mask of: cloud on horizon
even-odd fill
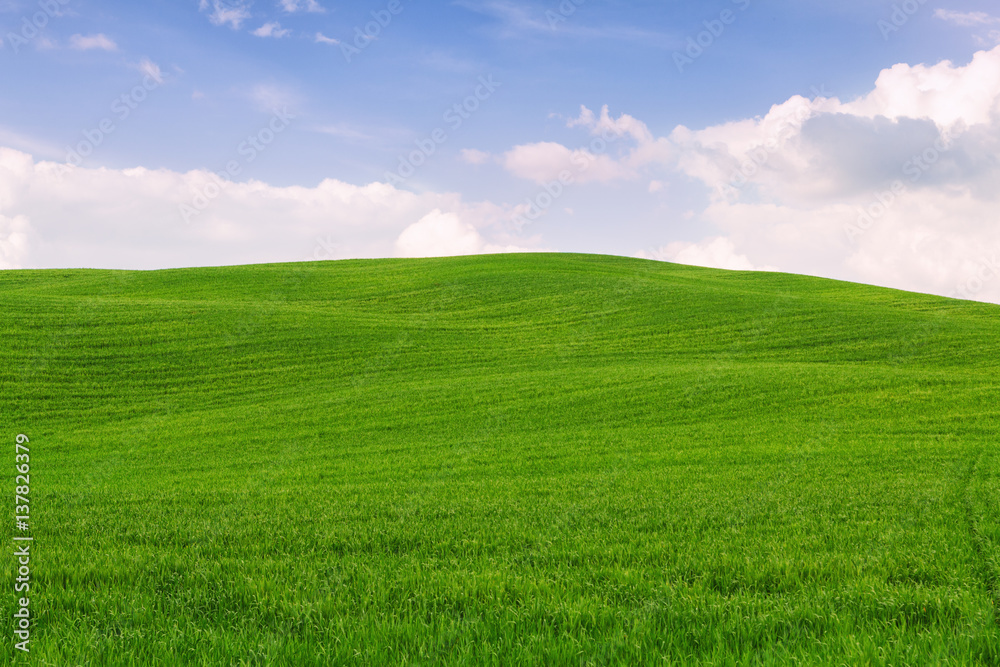
[[[51,162],[37,162],[28,154],[0,147],[0,268],[98,267],[103,268],[158,268],[358,257],[421,256],[528,250],[538,246],[531,241],[518,245],[501,226],[507,211],[487,203],[465,203],[457,194],[414,194],[379,182],[361,187],[329,179],[314,187],[274,187],[258,181],[224,182],[208,171],[177,172],[139,168],[119,170],[72,167]],[[335,239],[336,253],[321,239]]]

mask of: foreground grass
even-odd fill
[[[11,454],[0,476],[13,491],[13,436],[23,431],[32,439],[33,630],[31,663],[40,665],[616,664],[998,664],[1000,657],[997,611],[1000,499],[997,450],[1000,308],[803,277],[725,272],[619,258],[572,255],[522,255],[407,261],[360,261],[150,272],[65,271],[0,272],[2,426]],[[12,619],[14,593],[3,596],[0,614]],[[10,631],[4,631],[2,652],[14,654]]]

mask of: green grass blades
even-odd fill
[[[0,272],[2,431],[8,442],[4,494],[13,510],[15,434],[31,437],[32,633],[30,657],[14,650],[11,630],[3,633],[3,654],[35,665],[988,665],[1000,662],[997,598],[1000,591],[1000,455],[997,451],[999,307],[811,278],[709,270],[625,258],[537,254],[417,260],[372,260],[146,272],[32,271]],[[12,582],[0,611],[11,624],[16,605]],[[4,571],[14,572],[13,548],[4,548]]]

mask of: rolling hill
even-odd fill
[[[728,272],[616,257],[528,254],[415,260],[366,260],[140,272],[81,270],[0,272],[2,431],[9,444],[4,493],[13,508],[15,435],[28,435],[31,453],[32,665],[619,664],[997,664],[1000,660],[1000,493],[998,452],[1000,307],[785,274]],[[0,612],[13,619],[17,595],[8,594]],[[5,631],[3,652],[25,661]]]

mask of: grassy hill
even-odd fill
[[[996,664],[1000,659],[1000,494],[998,449],[1000,307],[804,277],[719,271],[622,258],[576,255],[508,255],[443,259],[355,261],[142,272],[78,271],[0,272],[0,422],[10,456],[0,469],[13,516],[15,434],[31,438],[33,665],[566,664]],[[0,606],[9,629],[17,596],[10,592]],[[14,654],[10,630],[2,632],[3,654]],[[16,570],[7,547],[4,571]]]

